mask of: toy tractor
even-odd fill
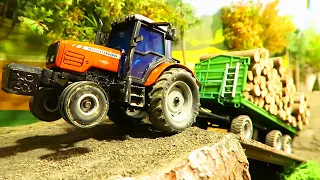
[[[107,38],[105,33],[101,31],[103,24],[101,20],[94,44],[67,40],[58,40],[49,46],[46,57],[46,68],[35,67],[12,63],[6,64],[3,68],[2,88],[5,92],[21,95],[32,96],[29,104],[31,113],[40,120],[50,122],[63,118],[67,122],[81,128],[90,128],[99,124],[108,116],[110,120],[123,126],[128,126],[139,122],[148,115],[150,121],[158,130],[168,133],[178,133],[193,125],[199,112],[200,100],[197,80],[191,70],[180,64],[178,60],[171,57],[171,42],[175,37],[175,32],[170,23],[155,22],[143,16],[137,14],[126,16],[115,21],[112,25],[112,29]]]

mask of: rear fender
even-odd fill
[[[168,70],[168,69],[176,67],[185,69],[186,70],[192,74],[192,77],[195,77],[193,72],[187,67],[181,64],[177,63],[168,62],[164,62],[153,69],[151,73],[149,75],[146,81],[144,82],[144,86],[152,86],[154,84],[164,71]],[[200,84],[196,78],[196,81],[199,87]]]

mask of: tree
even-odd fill
[[[242,1],[242,2],[233,3],[229,6],[223,7],[221,10],[221,18],[223,25],[223,29],[226,40],[226,46],[231,50],[241,50],[250,49],[258,47],[262,47],[263,45],[262,38],[261,40],[260,35],[263,31],[262,27],[259,22],[260,18],[259,17],[259,11],[261,4],[257,4],[252,2],[246,2]]]
[[[237,3],[233,3],[229,6],[222,8],[222,13],[221,18],[223,22],[224,33],[226,40],[227,46],[232,50],[243,50],[263,47],[269,50],[270,55],[283,52],[288,44],[287,35],[295,31],[296,28],[291,18],[287,16],[280,16],[277,9],[279,0],[274,1],[263,6],[260,2],[251,2],[241,1]]]
[[[267,49],[271,55],[283,52],[283,51],[287,46],[289,42],[288,43],[287,35],[294,32],[296,29],[291,17],[287,16],[280,16],[279,14],[278,3],[279,5],[279,0],[274,0],[273,2],[266,4],[266,7],[264,8],[260,17],[260,23],[263,29],[263,33],[261,33],[261,38],[263,42],[263,47]]]

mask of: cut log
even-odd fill
[[[259,104],[259,97],[254,97],[254,103],[257,107]]]
[[[250,70],[248,70],[247,75],[247,77],[249,81],[253,81],[253,76],[254,78],[253,72]]]
[[[262,72],[262,70],[260,64],[253,64],[250,68],[250,69],[253,73],[256,77],[257,75],[260,76]]]
[[[282,66],[283,62],[283,59],[280,57],[276,57],[272,58],[269,58],[273,61],[274,67],[277,67]]]
[[[250,82],[246,84],[246,86],[245,90],[249,92],[253,89],[253,84],[254,83]]]
[[[308,126],[309,124],[310,119],[307,117],[303,119],[303,122],[305,126]]]
[[[272,98],[272,96],[268,94],[265,96],[265,101],[267,104],[271,104]]]
[[[260,97],[259,99],[258,106],[261,108],[263,108],[265,103],[264,98]]]
[[[270,105],[269,104],[265,104],[264,107],[265,110],[269,112],[270,108]]]
[[[309,108],[305,108],[305,114],[306,118],[309,118],[311,114],[310,111],[310,109]]]
[[[268,90],[267,89],[263,89],[262,91],[261,89],[261,97],[264,98],[268,95]]]
[[[297,120],[293,115],[292,120],[292,125],[293,127],[297,127]]]
[[[269,92],[274,92],[274,88],[273,83],[272,81],[267,81],[266,84],[266,86]]]
[[[292,106],[292,114],[296,115],[301,114],[305,113],[304,112],[304,109],[302,105],[301,104],[297,104],[295,102]]]
[[[200,61],[205,60],[221,55],[239,56],[250,57],[253,62],[259,62],[261,58],[267,58],[269,57],[269,53],[267,49],[263,48],[258,48],[256,49],[246,50],[242,51],[238,51],[224,52],[212,54],[203,55],[200,57]]]
[[[250,91],[252,95],[259,97],[261,95],[260,86],[258,84],[254,84],[256,85],[253,85],[253,89]]]
[[[302,121],[298,121],[298,128],[301,132],[303,129],[303,122]]]
[[[259,81],[260,79],[259,83],[261,90],[265,89],[266,87],[266,78],[264,76],[260,76]]]

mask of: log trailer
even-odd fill
[[[282,122],[274,116],[244,99],[241,93],[243,91],[250,58],[230,56],[219,56],[202,61],[197,65],[194,73],[171,56],[171,43],[175,38],[175,30],[170,23],[156,22],[138,14],[124,16],[112,23],[112,29],[108,37],[102,30],[103,24],[101,20],[94,44],[67,40],[58,40],[49,46],[46,57],[46,68],[35,67],[12,63],[7,64],[3,67],[2,88],[5,92],[19,95],[32,96],[29,105],[31,113],[38,119],[42,121],[51,122],[63,118],[66,122],[81,128],[91,128],[99,124],[108,116],[110,120],[122,126],[128,126],[138,123],[147,116],[155,128],[165,133],[178,133],[195,124],[205,129],[209,121],[218,124],[243,137],[249,139],[263,140],[266,144],[290,153],[291,149],[292,137],[297,134],[297,130]]]

